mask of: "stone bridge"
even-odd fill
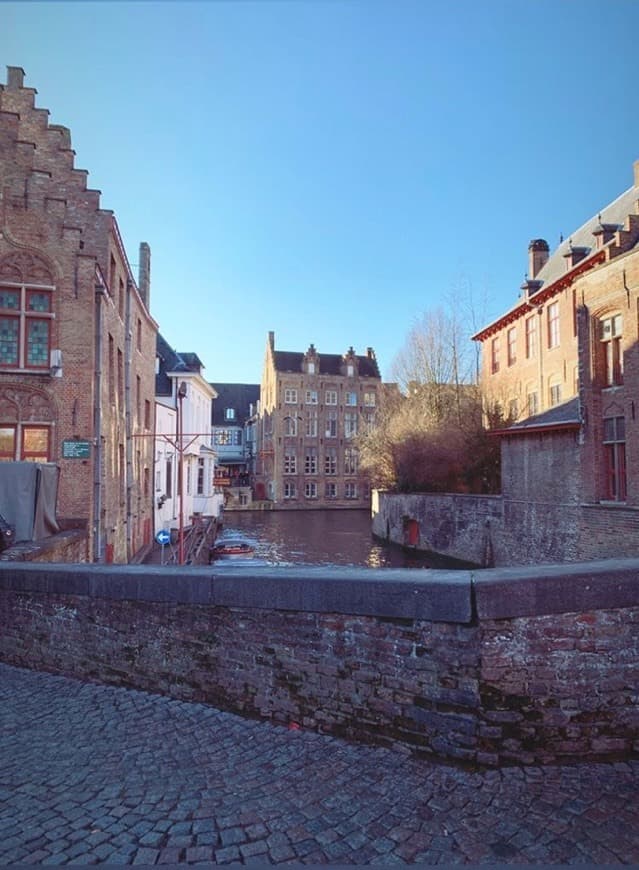
[[[639,559],[566,565],[467,571],[288,568],[119,566],[5,563],[0,566],[0,660],[14,665],[211,704],[223,709],[355,740],[407,749],[416,754],[489,766],[628,757],[639,750]]]

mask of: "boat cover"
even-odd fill
[[[23,461],[19,462],[0,462],[0,513],[15,530],[15,542],[38,540],[54,534],[60,530],[56,518],[56,510],[58,483],[60,470],[55,463],[37,463]]]

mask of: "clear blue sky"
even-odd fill
[[[470,286],[477,299],[488,299],[479,319],[488,321],[515,303],[526,268],[529,239],[546,237],[551,247],[632,184],[632,162],[639,157],[639,114],[636,107],[636,35],[639,29],[637,0],[455,0],[288,0],[284,2],[147,2],[0,2],[0,64],[24,67],[27,85],[38,89],[37,105],[50,109],[52,122],[70,126],[77,166],[89,171],[89,185],[102,190],[102,205],[115,211],[131,262],[137,263],[139,241],[148,241],[152,251],[151,311],[172,347],[199,353],[210,381],[259,382],[268,330],[274,330],[279,350],[305,350],[312,341],[321,354],[375,348],[384,378],[416,318],[442,298]]]

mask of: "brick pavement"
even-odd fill
[[[0,865],[20,864],[274,864],[511,863],[594,864],[639,863],[639,761],[473,772],[414,759],[396,751],[350,744],[328,737],[247,720],[212,708],[132,691],[84,683],[0,665]]]

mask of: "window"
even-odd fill
[[[376,403],[376,392],[364,392],[364,406],[369,407],[375,407]]]
[[[315,390],[307,390],[305,396],[305,404],[318,404],[318,392]]]
[[[370,432],[374,428],[375,424],[375,412],[369,411],[364,413],[364,419],[366,431]]]
[[[560,341],[559,322],[559,302],[554,302],[548,306],[547,313],[548,337],[548,348],[551,349],[559,346]]]
[[[285,404],[297,404],[297,389],[287,388],[284,392],[284,400]]]
[[[531,416],[535,415],[539,412],[538,393],[535,391],[530,391],[527,396],[527,404],[528,414]]]
[[[350,499],[357,499],[358,495],[357,494],[357,484],[353,482],[345,482],[345,498]]]
[[[305,484],[305,497],[311,499],[317,498],[317,483],[315,482],[307,481]]]
[[[171,498],[173,489],[172,485],[173,483],[173,472],[172,468],[173,462],[172,458],[168,458],[166,461],[166,467],[165,490],[165,494],[167,498]]]
[[[313,362],[307,362],[307,373],[310,374],[315,374],[315,363]]]
[[[118,347],[117,354],[117,381],[118,397],[121,402],[124,400],[124,362],[122,350]]]
[[[241,445],[241,431],[238,429],[216,429],[214,433],[213,440],[214,444],[222,446],[230,446],[232,445],[237,446]]]
[[[604,446],[606,475],[605,498],[614,501],[626,501],[625,430],[625,418],[620,416],[603,419],[603,442]]]
[[[356,392],[346,392],[345,397],[345,404],[348,406],[357,406],[357,396]]]
[[[621,314],[617,314],[602,320],[600,324],[600,337],[603,360],[604,382],[606,386],[619,385],[623,383],[623,356],[621,350],[622,320]]]
[[[327,413],[326,428],[325,433],[326,437],[337,437],[338,424],[337,411],[328,411]]]
[[[499,360],[500,348],[500,342],[499,337],[492,338],[491,349],[491,372],[494,374],[498,372],[500,364]]]
[[[224,419],[227,421],[231,421],[235,420],[236,415],[235,410],[234,408],[226,408],[224,412]]]
[[[305,455],[305,469],[304,467],[305,474],[317,474],[318,463],[317,454],[317,448],[307,448]]]
[[[145,409],[144,426],[147,430],[151,428],[151,402],[147,399],[145,402]]]
[[[116,283],[117,279],[116,274],[116,264],[114,256],[111,253],[110,257],[109,278],[109,291],[111,296],[115,296]]]
[[[23,461],[46,462],[50,460],[50,430],[48,426],[16,424],[0,425],[0,461]]]
[[[50,349],[51,327],[53,319],[52,306],[52,294],[50,290],[32,289],[24,285],[2,285],[0,289],[0,365],[6,367],[48,370],[50,365]]]
[[[345,412],[344,419],[344,434],[346,438],[349,438],[357,435],[358,428],[357,424],[358,420],[357,412]]]
[[[288,416],[284,418],[284,436],[297,436],[297,417]]]
[[[337,475],[337,449],[334,447],[327,447],[325,453],[325,474],[330,475]]]
[[[136,375],[136,415],[138,423],[141,424],[141,377],[138,375]]]
[[[198,458],[197,476],[196,493],[198,495],[204,495],[205,466],[205,462],[203,458]]]
[[[296,485],[295,481],[284,481],[283,491],[285,500],[296,499]]]
[[[349,363],[346,367],[346,373],[348,377],[353,377],[355,372],[354,371],[354,365],[350,364]]]
[[[318,433],[318,412],[315,410],[308,410],[306,417],[306,425],[305,429],[307,437],[317,437]]]
[[[115,403],[115,358],[114,341],[113,336],[109,334],[108,339],[108,381],[109,399],[112,405]]]
[[[344,455],[344,475],[354,475],[358,473],[358,462],[359,458],[357,448],[346,447]]]
[[[535,314],[526,319],[525,324],[526,359],[536,358],[537,353],[538,338],[537,327],[537,315]]]
[[[508,330],[507,337],[507,343],[508,347],[507,351],[508,357],[508,365],[511,366],[516,362],[516,327],[512,327],[512,328]]]
[[[327,390],[325,394],[325,405],[337,405],[337,395],[338,397],[337,391],[333,390]]]
[[[142,322],[139,317],[137,320],[137,347],[138,351],[142,351]]]
[[[325,497],[328,499],[335,499],[337,496],[337,486],[335,482],[327,482],[325,485]]]
[[[518,418],[518,401],[516,398],[509,401],[509,421],[516,421]]]
[[[297,470],[296,453],[292,451],[288,451],[284,453],[284,474],[296,474]]]
[[[560,403],[561,399],[561,385],[557,383],[549,385],[549,402],[550,406],[554,406]]]

